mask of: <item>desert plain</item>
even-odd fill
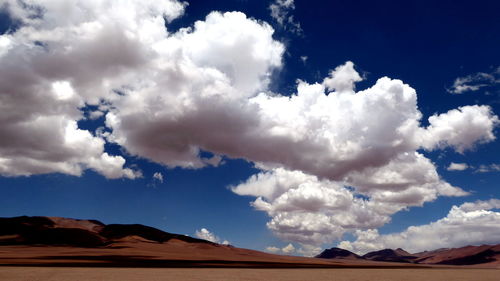
[[[499,245],[472,247],[434,251],[422,254],[420,264],[415,260],[400,262],[391,261],[391,258],[409,258],[404,256],[383,256],[386,260],[371,260],[354,255],[342,256],[344,250],[332,248],[325,253],[336,253],[337,257],[317,258],[279,255],[215,243],[182,235],[169,233],[153,228],[141,225],[106,225],[94,220],[82,220],[54,217],[17,217],[0,219],[0,281],[87,281],[108,280],[112,281],[199,280],[302,280],[371,281],[411,281],[415,280],[434,281],[500,281],[500,272]],[[378,253],[407,253],[400,249],[394,251],[387,249]]]
[[[327,269],[255,269],[233,268],[98,268],[50,267],[0,267],[0,280],[19,281],[95,281],[99,280],[120,281],[151,281],[176,280],[197,281],[205,280],[224,281],[235,280],[239,281],[254,280],[273,280],[280,281],[289,280],[293,281],[316,280],[355,281],[440,281],[444,280],[449,281],[498,281],[500,274],[498,269],[431,268],[405,269],[392,268],[388,269],[341,268]]]

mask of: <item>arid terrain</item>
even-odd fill
[[[309,268],[354,267],[407,267],[421,266],[401,263],[393,263],[365,260],[323,259],[278,255],[213,243],[208,241],[162,231],[154,228],[141,225],[105,225],[95,220],[79,220],[63,218],[33,217],[0,218],[0,265],[7,266],[15,265],[72,266],[129,267],[215,267],[290,268],[305,267]]]
[[[225,281],[241,281],[252,280],[283,281],[287,280],[294,281],[321,280],[346,281],[419,281],[498,281],[500,270],[490,269],[354,269],[350,268],[324,269],[277,269],[207,268],[87,268],[31,267],[0,267],[0,280],[19,281],[65,281],[69,280],[80,281],[90,280],[125,281],[141,281],[145,280],[152,281],[178,281],[182,280],[189,281],[204,281],[208,280]]]
[[[153,228],[141,225],[106,225],[94,220],[79,220],[63,218],[35,217],[19,217],[15,218],[0,218],[0,280],[16,281],[75,280],[386,280],[468,280],[497,280],[500,275],[498,255],[499,245],[475,247],[471,246],[458,249],[441,249],[435,251],[411,254],[401,249],[394,250],[386,249],[359,256],[342,249],[334,248],[326,250],[316,258],[277,255],[215,243],[182,235],[169,233]]]

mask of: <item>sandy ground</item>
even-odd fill
[[[154,281],[173,280],[177,281],[184,280],[192,281],[204,280],[222,281],[231,280],[279,280],[303,281],[310,280],[361,281],[418,281],[422,280],[429,281],[498,281],[500,276],[500,270],[496,269],[375,269],[212,269],[190,268],[183,269],[173,268],[162,269],[156,268],[70,268],[48,267],[0,267],[0,280],[5,281],[93,281],[101,280],[118,281]]]
[[[289,267],[293,268],[302,267],[399,267],[421,267],[423,266],[401,263],[378,262],[363,260],[331,260],[300,257],[275,255],[252,250],[218,245],[216,246],[205,244],[181,242],[174,239],[166,243],[125,242],[115,243],[111,247],[97,248],[87,248],[47,246],[0,246],[0,266],[25,265],[46,265],[62,267],[69,266],[69,267],[81,265],[88,266],[105,264],[128,268],[133,267],[157,267],[161,268],[170,267],[183,267],[188,266],[200,267],[217,264],[217,267],[263,267],[278,268]]]

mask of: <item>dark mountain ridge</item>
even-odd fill
[[[403,262],[407,263],[412,261],[418,257],[413,255],[400,248],[399,248],[395,250],[391,249],[385,249],[368,253],[362,256],[365,259],[377,261]]]
[[[356,254],[344,249],[334,247],[334,248],[327,249],[315,257],[317,258],[332,259],[362,259],[362,257]]]
[[[95,220],[84,220],[55,217],[36,217],[20,216],[22,217],[4,218],[0,218],[0,245],[55,245],[85,247],[100,247],[105,246],[111,243],[115,240],[130,236],[136,236],[148,240],[160,243],[175,239],[191,243],[199,243],[216,244],[208,241],[183,235],[169,233],[155,228],[137,224],[112,224],[106,225],[99,221]]]
[[[400,248],[396,249],[386,249],[370,252],[362,256],[357,255],[347,250],[339,248],[333,248],[325,250],[315,258],[334,259],[342,259],[346,257],[360,259],[375,261],[404,263],[423,264],[461,265],[494,264],[500,264],[500,244],[496,245],[468,246],[460,248],[444,248],[436,250],[423,252],[412,254]]]

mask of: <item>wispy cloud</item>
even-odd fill
[[[296,22],[292,13],[295,8],[294,0],[277,0],[270,4],[269,8],[271,12],[271,16],[277,23],[280,27],[284,29],[294,33],[298,35],[302,34],[303,31],[301,27],[300,23]]]
[[[499,172],[500,170],[500,164],[490,164],[488,165],[480,165],[477,169],[476,171],[480,173],[495,172]]]
[[[155,172],[153,175],[153,179],[157,180],[158,182],[162,183],[164,182],[164,178],[162,173],[158,172]]]
[[[495,71],[489,72],[491,73],[480,72],[466,76],[456,78],[453,84],[447,91],[453,94],[461,94],[467,92],[472,92],[477,91],[483,88],[494,86],[500,84],[500,66]]]

